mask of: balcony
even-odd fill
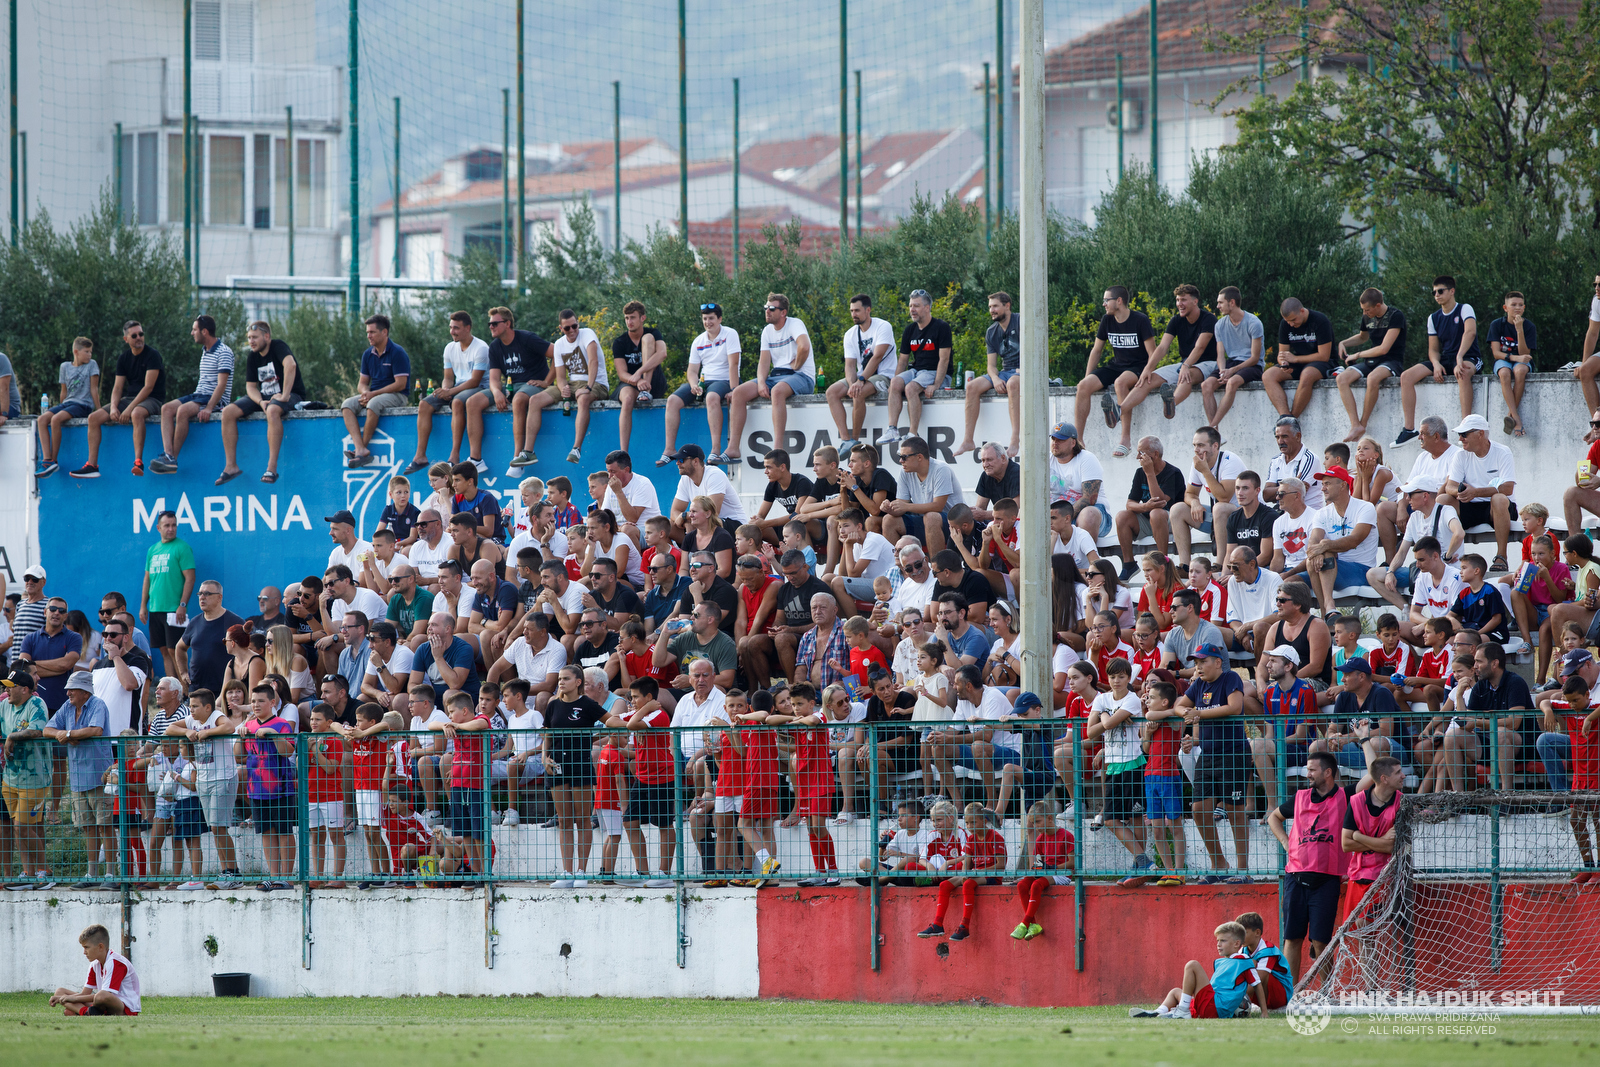
[[[339,89],[339,68],[313,65],[268,65],[195,61],[192,70],[192,104],[195,115],[203,122],[282,123],[286,106],[293,106],[296,123],[336,124],[340,116],[342,98]],[[183,69],[181,59],[169,59],[164,62],[165,100],[164,119],[181,122],[183,111]]]

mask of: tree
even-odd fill
[[[1593,0],[1548,5],[1538,0],[1394,0],[1381,6],[1366,0],[1321,0],[1309,6],[1261,0],[1243,9],[1255,28],[1244,34],[1212,33],[1209,44],[1220,51],[1250,54],[1264,45],[1274,60],[1273,76],[1299,69],[1302,59],[1343,72],[1298,83],[1285,97],[1262,96],[1238,113],[1240,148],[1263,147],[1307,174],[1325,180],[1364,230],[1400,201],[1420,194],[1471,207],[1512,197],[1556,221],[1588,214],[1600,228],[1600,197],[1594,196],[1597,153],[1592,134],[1600,55],[1600,6]],[[1222,95],[1254,90],[1254,77],[1238,82]]]

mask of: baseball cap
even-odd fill
[[[323,521],[329,523],[342,523],[353,526],[356,526],[356,520],[351,511],[347,509],[342,509],[329,516],[325,516]]]
[[[1337,479],[1345,483],[1347,487],[1353,489],[1354,479],[1347,469],[1342,466],[1335,464],[1313,476],[1319,480],[1329,478]]]
[[[1594,658],[1588,650],[1580,648],[1569,651],[1561,659],[1559,670],[1559,676],[1563,678],[1576,672],[1586,664],[1592,662]]]
[[[40,565],[33,565],[24,571],[24,578],[34,578],[40,580],[44,580],[48,577],[45,568]]]
[[[688,444],[682,446],[668,456],[672,462],[683,462],[690,459],[705,460],[706,456],[702,448],[694,444]]]
[[[1416,492],[1425,492],[1436,493],[1441,489],[1441,484],[1437,478],[1427,475],[1418,475],[1406,482],[1401,488],[1402,494],[1409,495]]]
[[[1215,658],[1226,663],[1228,659],[1228,654],[1223,646],[1212,643],[1206,643],[1196,647],[1191,654],[1190,659],[1209,658]]]
[[[76,671],[71,674],[65,687],[70,690],[74,689],[93,693],[93,679],[91,673],[87,671]]]
[[[1051,438],[1057,440],[1077,439],[1078,435],[1077,431],[1073,423],[1064,421],[1056,424],[1049,434]]]
[[[1298,668],[1302,664],[1298,652],[1292,646],[1285,644],[1281,644],[1269,650],[1268,655],[1283,658]]]
[[[1453,432],[1459,435],[1475,431],[1489,431],[1490,427],[1484,416],[1474,413],[1466,417],[1454,428]]]
[[[1025,691],[1018,695],[1012,711],[1019,714],[1034,708],[1042,708],[1042,702],[1034,693]]]
[[[1368,660],[1363,657],[1357,656],[1346,660],[1341,669],[1347,674],[1353,671],[1370,675],[1374,674],[1372,668]]]
[[[12,670],[2,679],[0,679],[0,684],[9,689],[18,687],[30,689],[35,688],[35,681],[31,673],[25,669],[20,667]]]

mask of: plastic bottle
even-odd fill
[[[43,414],[48,410],[51,405],[50,394],[44,391],[41,395],[39,413]]]

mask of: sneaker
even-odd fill
[[[1029,927],[1029,924],[1025,922],[1020,922],[1014,929],[1010,935],[1013,939],[1020,940],[1026,940]]]
[[[566,459],[567,462],[576,464],[582,462],[582,456],[579,449],[573,448],[568,452]]]
[[[36,471],[36,477],[41,478],[48,477],[60,470],[59,465],[55,460],[47,460],[42,463]]]
[[[944,928],[935,922],[916,934],[920,938],[927,939],[943,937],[945,933]]]
[[[1092,831],[1098,831],[1102,829],[1104,825],[1105,816],[1103,811],[1094,816],[1088,823],[1088,829]]]
[[[953,941],[964,941],[970,937],[970,930],[963,924],[957,927],[949,936],[948,940]]]
[[[739,883],[731,883],[726,879],[717,878],[703,882],[702,885],[705,888],[718,888],[727,887],[731,884],[741,884]]]
[[[1135,869],[1144,869],[1154,867],[1154,862],[1148,854],[1141,854],[1133,858],[1132,867]]]
[[[1140,571],[1137,562],[1126,562],[1122,565],[1119,575],[1119,582],[1126,583],[1135,575]]]
[[[145,473],[145,465],[142,459],[135,459],[131,471],[131,475],[142,477]]]
[[[1152,1009],[1130,1008],[1128,1013],[1130,1018],[1155,1018],[1160,1016],[1160,1009]]]
[[[896,442],[900,435],[897,427],[888,427],[883,435],[878,442],[881,451],[882,446]]]
[[[563,878],[552,883],[552,888],[561,889],[569,889],[574,887],[575,881],[570,878]]]
[[[798,880],[796,886],[808,888],[819,887],[825,885],[826,879],[822,877],[815,877]]]
[[[542,829],[559,829],[559,819],[554,817],[542,823],[538,824],[537,828]]]
[[[1419,434],[1417,430],[1406,428],[1402,428],[1397,435],[1391,447],[1396,448],[1403,446],[1418,438]]]
[[[100,883],[96,880],[84,880],[69,887],[76,890],[90,890],[99,889]]]
[[[206,888],[205,883],[196,880],[192,880],[179,884],[176,888],[182,891],[189,891],[200,890]]]
[[[1169,420],[1175,418],[1176,408],[1174,395],[1176,387],[1174,383],[1162,384],[1159,391],[1163,406],[1164,417]]]
[[[1185,884],[1184,877],[1176,875],[1166,875],[1156,880],[1155,887],[1170,887],[1181,886]]]
[[[1223,880],[1227,884],[1253,884],[1253,879],[1248,875],[1241,874],[1236,876],[1229,877]]]
[[[37,890],[47,890],[59,887],[59,883],[48,880],[30,887]]]
[[[762,864],[760,872],[763,879],[770,879],[781,869],[781,862],[775,857],[771,857]]]
[[[101,475],[98,465],[86,463],[78,469],[69,472],[69,477],[80,478],[97,478]]]
[[[215,885],[218,890],[234,890],[242,887],[242,883],[237,880],[239,871],[222,871]]]
[[[478,471],[480,475],[487,474],[489,469],[487,464],[483,459],[474,457],[469,457],[469,461],[473,464]]]
[[[378,884],[371,881],[361,881],[356,884],[355,888],[359,891],[363,891],[363,892],[372,890]]]
[[[1162,1018],[1187,1020],[1192,1018],[1190,1011],[1179,1009],[1174,1009],[1163,1015],[1159,1016]]]
[[[1211,885],[1223,883],[1224,877],[1217,875],[1205,875],[1196,879],[1196,885]]]
[[[174,458],[164,452],[152,459],[148,465],[150,472],[168,474],[177,472],[177,465]]]
[[[847,825],[854,822],[857,817],[853,812],[847,811],[843,811],[829,820],[833,825]]]
[[[435,809],[428,809],[423,813],[423,817],[428,823],[430,828],[435,827],[441,822],[441,814],[439,810]]]
[[[494,826],[499,826],[503,824],[504,818],[504,813],[497,811],[494,812],[492,821]]]
[[[1058,816],[1063,825],[1069,825],[1074,821],[1076,812],[1075,803],[1069,802],[1061,811]]]
[[[507,827],[516,827],[520,825],[520,816],[518,812],[515,808],[509,808],[504,812],[502,824]]]
[[[588,886],[588,880],[584,878],[573,879],[572,884],[573,888],[584,888]]]
[[[643,883],[644,887],[651,888],[672,888],[675,882],[669,877],[659,876],[647,879]]]
[[[1043,933],[1042,925],[1035,922],[1029,925],[1025,940],[1033,940]]]

